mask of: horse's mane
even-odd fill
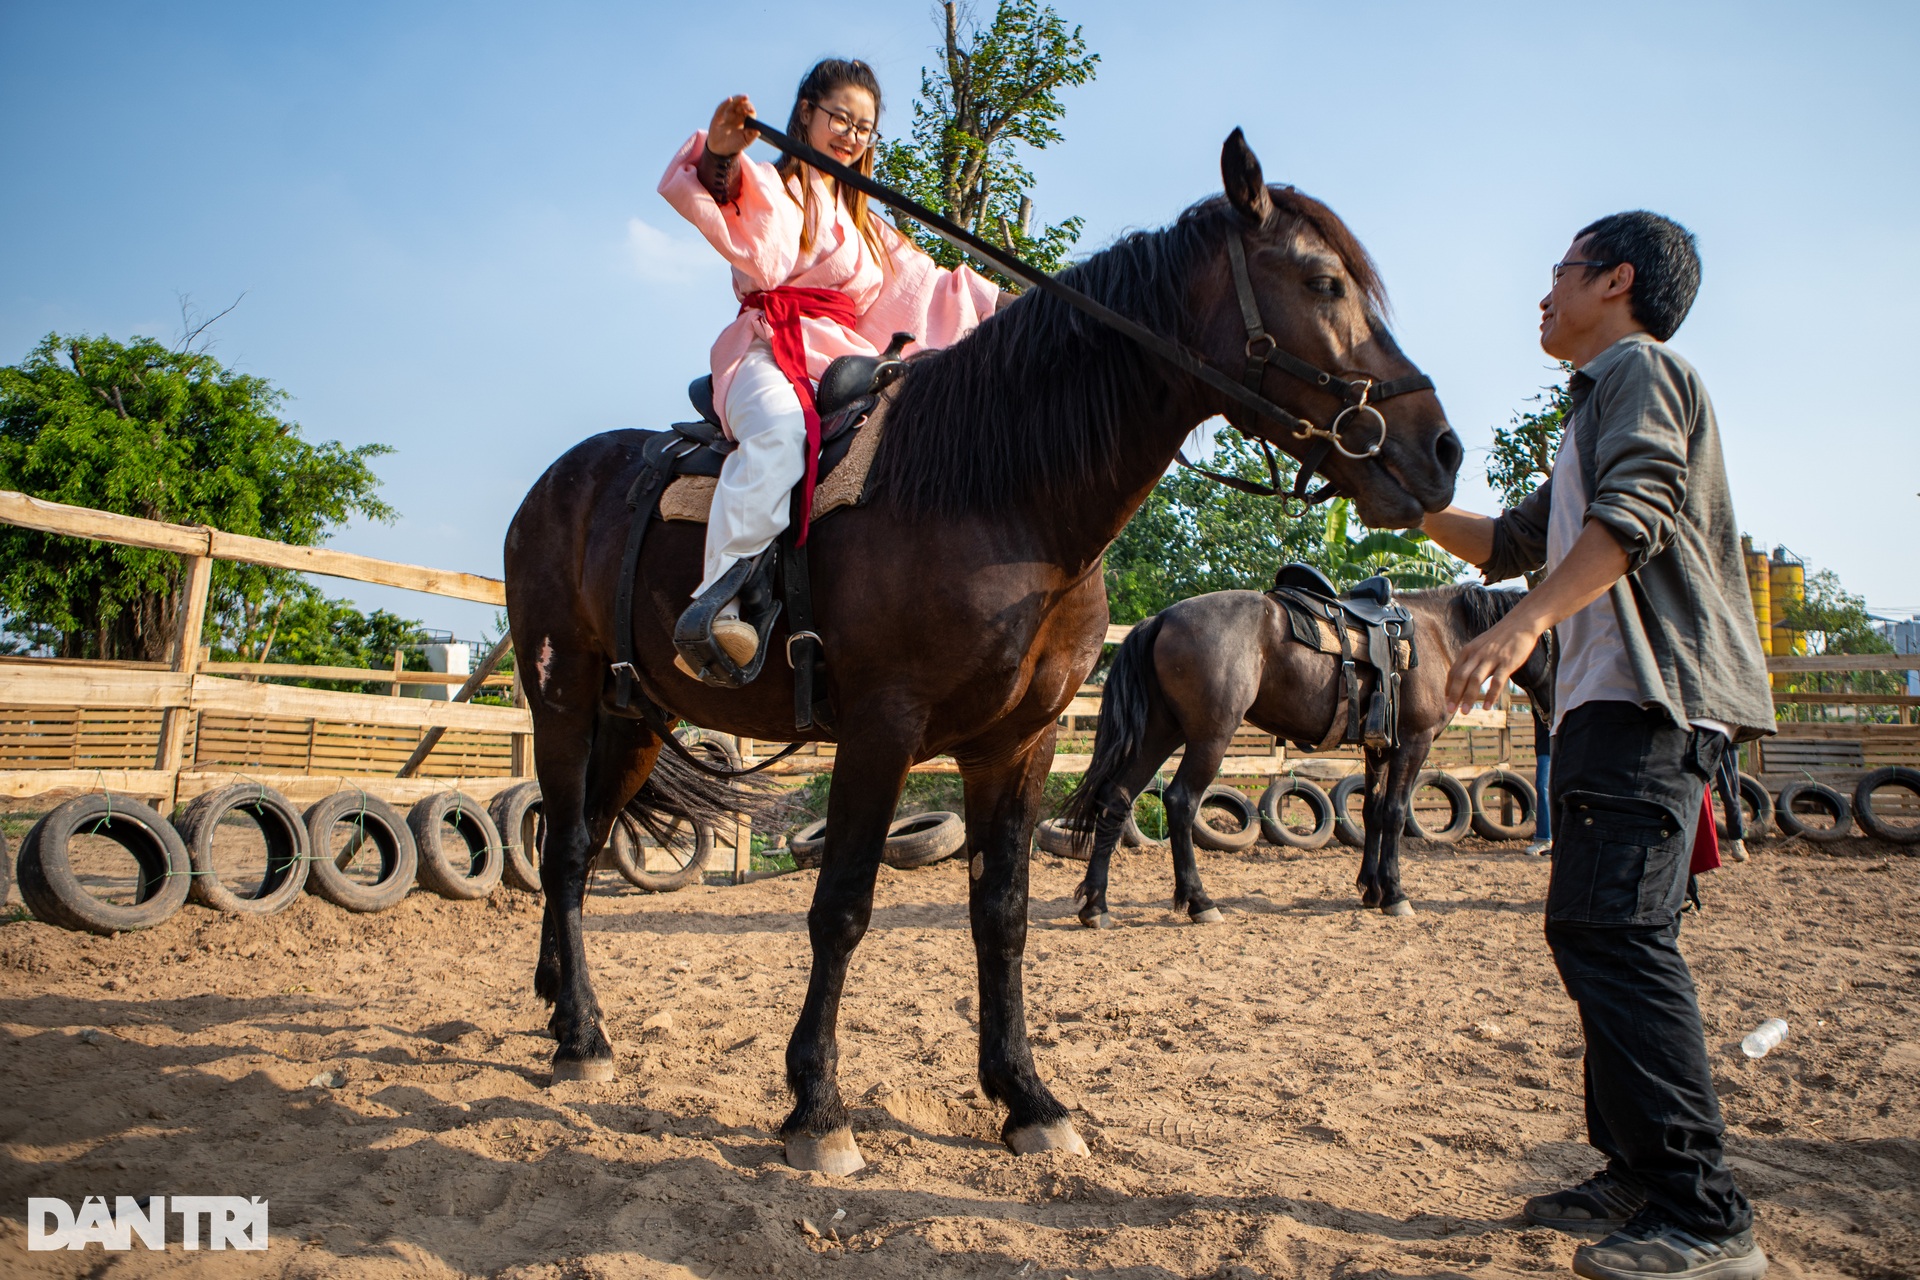
[[[1525,598],[1525,592],[1517,590],[1496,590],[1475,584],[1464,584],[1447,590],[1458,591],[1454,606],[1460,611],[1468,638],[1484,634],[1503,618]]]
[[[962,342],[912,359],[895,395],[871,473],[876,499],[917,515],[958,516],[1043,507],[1115,477],[1118,427],[1125,413],[1166,396],[1167,370],[1130,340],[1044,292],[1033,291],[987,320]],[[1159,334],[1183,340],[1192,326],[1186,296],[1196,275],[1242,222],[1222,195],[1192,205],[1166,228],[1132,233],[1061,274],[1060,280]],[[1384,293],[1377,270],[1355,237],[1326,205],[1289,187],[1269,187],[1276,211],[1267,228],[1306,222],[1339,256],[1349,274],[1376,311],[1384,310]]]

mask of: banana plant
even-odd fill
[[[1333,582],[1343,589],[1376,574],[1385,576],[1398,587],[1413,588],[1447,585],[1458,581],[1470,568],[1418,531],[1363,530],[1361,537],[1355,538],[1349,499],[1341,498],[1331,502],[1326,517],[1323,568]]]

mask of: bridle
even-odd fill
[[[774,147],[918,222],[947,242],[1085,313],[1202,382],[1237,405],[1283,426],[1294,439],[1313,442],[1302,458],[1292,491],[1282,489],[1271,440],[1242,428],[1263,449],[1271,483],[1264,485],[1200,468],[1178,455],[1179,464],[1227,486],[1261,496],[1296,498],[1311,506],[1334,495],[1337,486],[1331,482],[1309,496],[1305,487],[1334,450],[1355,460],[1377,457],[1387,440],[1387,424],[1376,403],[1397,396],[1434,387],[1423,373],[1381,383],[1367,378],[1345,379],[1322,370],[1284,350],[1264,328],[1239,232],[1227,236],[1236,292],[1248,335],[1242,379],[1238,383],[1181,343],[1153,331],[1032,266],[1008,250],[994,246],[906,196],[750,116],[744,122]],[[1275,367],[1346,401],[1327,427],[1320,427],[1266,398],[1261,390],[1268,367]],[[1347,447],[1339,432],[1349,415],[1363,422],[1371,415],[1379,434],[1370,447],[1357,452]]]
[[[1264,485],[1194,465],[1181,453],[1175,455],[1179,465],[1229,487],[1260,496],[1291,498],[1311,507],[1335,495],[1338,486],[1331,481],[1309,495],[1306,488],[1332,451],[1354,460],[1372,459],[1382,451],[1388,436],[1388,425],[1376,402],[1434,388],[1430,378],[1420,373],[1382,382],[1365,377],[1348,380],[1325,371],[1283,349],[1264,326],[1241,235],[1235,231],[1227,240],[1238,306],[1247,332],[1242,380],[1245,387],[1259,396],[1268,368],[1274,368],[1347,401],[1325,428],[1285,411],[1265,413],[1287,425],[1293,438],[1314,442],[1301,457],[1293,489],[1283,492],[1271,444],[1264,436],[1242,431],[1261,446],[1271,483]],[[1342,424],[1350,415],[1363,424],[1370,415],[1378,433],[1369,447],[1357,451],[1348,447],[1341,435]]]

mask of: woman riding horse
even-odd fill
[[[713,639],[737,667],[748,667],[758,647],[756,629],[739,618],[739,577],[727,571],[765,550],[789,525],[789,493],[804,480],[800,519],[805,522],[820,439],[814,389],[829,362],[842,355],[876,355],[896,331],[920,336],[909,351],[944,347],[964,336],[1004,299],[997,287],[968,268],[942,269],[895,229],[872,215],[865,197],[789,157],[768,165],[745,156],[753,105],[744,93],[720,103],[707,130],[697,131],[676,153],[657,189],[730,263],[741,312],[711,348],[714,404],[726,433],[739,446],[725,458],[708,517],[703,576],[694,597],[725,589],[712,630]],[[863,174],[871,174],[881,92],[870,66],[858,60],[825,59],[802,80],[786,132]]]

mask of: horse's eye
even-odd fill
[[[1340,282],[1335,278],[1328,276],[1318,276],[1309,279],[1306,283],[1309,290],[1324,297],[1335,298],[1342,296],[1344,291]]]

